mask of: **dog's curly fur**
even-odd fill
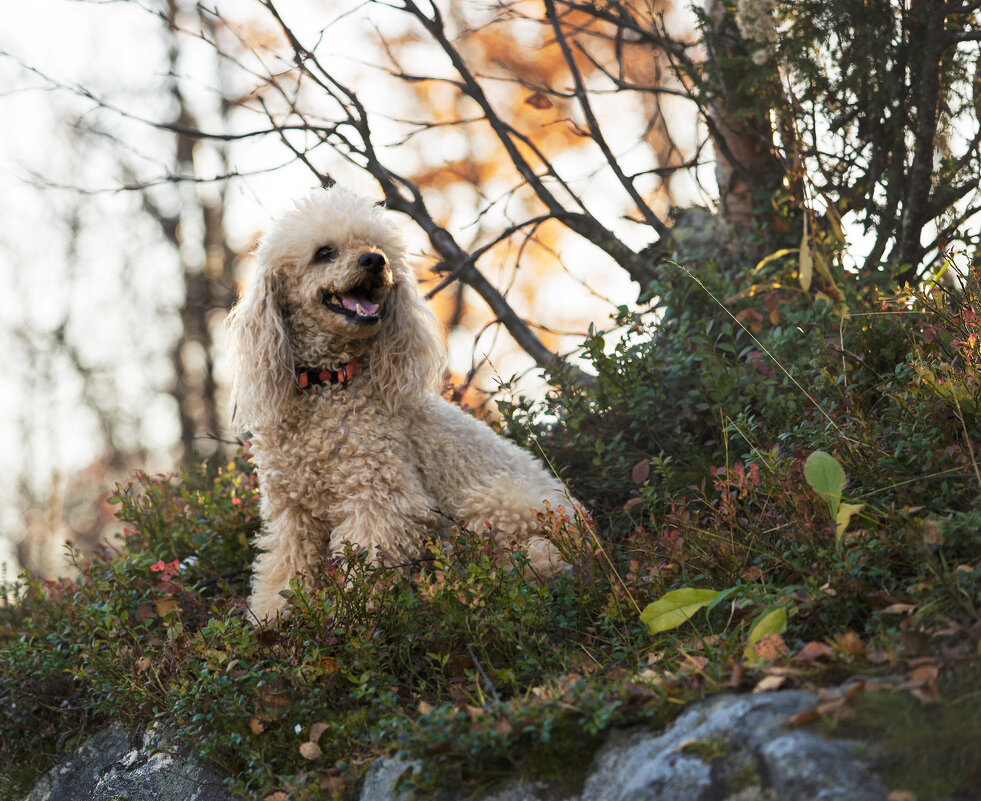
[[[259,470],[264,531],[256,541],[260,552],[253,567],[251,610],[261,622],[275,617],[285,602],[281,593],[295,578],[312,585],[322,560],[340,551],[346,542],[367,550],[372,561],[396,565],[420,557],[425,542],[447,517],[462,519],[477,531],[489,526],[502,546],[517,540],[528,553],[532,573],[545,578],[565,566],[553,544],[540,535],[537,511],[569,502],[563,487],[539,461],[438,395],[444,354],[435,319],[419,296],[392,213],[340,187],[309,195],[275,223],[258,248],[256,273],[229,319],[234,370],[233,425],[251,431],[255,464]],[[360,363],[348,382],[298,388],[296,365],[335,370],[353,361]]]

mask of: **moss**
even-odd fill
[[[725,787],[729,796],[743,794],[752,789],[762,789],[762,779],[755,764],[747,760],[744,764],[727,774],[725,778]]]
[[[981,694],[975,665],[962,665],[939,680],[940,701],[925,704],[904,691],[884,690],[864,695],[855,705],[856,717],[833,726],[833,736],[861,739],[879,745],[879,767],[889,788],[912,791],[920,801],[937,798],[974,799],[981,797],[981,738],[978,733],[981,716]]]
[[[697,757],[707,764],[724,757],[728,755],[730,750],[729,744],[724,739],[708,737],[685,742],[680,748],[683,753]]]
[[[576,720],[566,719],[554,728],[548,742],[537,742],[525,756],[525,769],[523,774],[526,778],[546,780],[562,797],[577,796],[581,791],[595,752],[600,745],[601,739],[598,735],[589,735],[584,733]]]

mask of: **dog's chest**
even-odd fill
[[[318,395],[301,399],[310,401],[296,405],[274,432],[266,432],[255,442],[261,482],[274,483],[294,501],[320,516],[345,499],[362,494],[366,485],[399,482],[405,463],[411,461],[409,439],[405,434],[403,422],[382,413],[377,404],[368,403],[342,387],[318,387]]]

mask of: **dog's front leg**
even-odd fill
[[[407,563],[423,555],[425,536],[435,528],[435,502],[421,491],[397,494],[387,487],[371,491],[365,496],[349,499],[347,513],[342,515],[342,521],[331,531],[329,547],[334,556],[342,554],[347,543],[366,553],[371,564],[388,566]]]
[[[310,515],[295,507],[288,507],[278,510],[272,509],[267,501],[264,505],[265,530],[258,536],[255,543],[259,552],[253,565],[252,590],[248,606],[259,623],[267,623],[273,621],[287,603],[282,593],[295,578],[307,587],[311,587],[318,562],[315,544],[317,540],[319,527]]]

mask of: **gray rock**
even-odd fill
[[[661,733],[638,729],[611,732],[595,755],[580,790],[531,778],[514,778],[496,790],[479,797],[480,801],[885,801],[887,792],[871,768],[868,755],[860,744],[844,740],[828,740],[811,731],[782,725],[793,715],[816,705],[816,694],[801,690],[745,695],[717,696],[691,706]],[[27,801],[235,801],[216,777],[195,763],[161,732],[153,729],[131,735],[111,726],[93,736],[39,780]],[[360,801],[406,801],[411,794],[398,788],[407,771],[426,771],[426,765],[396,756],[377,760],[369,771],[361,792]],[[472,794],[460,792],[459,800],[472,798]],[[569,774],[576,775],[579,766],[572,766]]]
[[[612,733],[596,754],[582,790],[576,794],[565,794],[542,782],[514,779],[498,790],[481,797],[481,801],[885,801],[887,792],[872,770],[859,744],[844,740],[827,740],[812,732],[782,726],[792,715],[814,706],[816,694],[800,690],[747,695],[716,696],[689,708],[661,734],[640,730]],[[405,770],[425,770],[424,764],[408,762],[399,758],[386,758],[374,763],[361,793],[361,801],[404,801],[409,794],[394,791]]]
[[[26,801],[116,801],[121,798],[130,801],[235,801],[234,797],[226,792],[220,779],[188,759],[166,736],[153,728],[130,736],[118,727],[111,726],[95,734],[48,772],[37,783]]]

